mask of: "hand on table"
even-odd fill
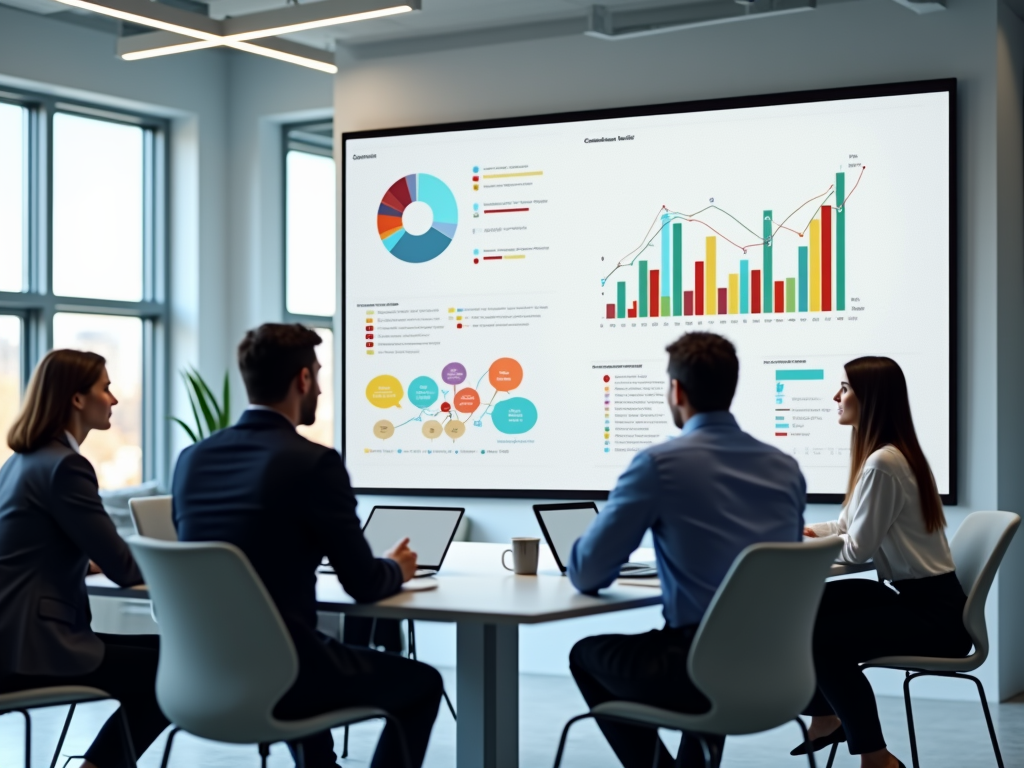
[[[811,538],[816,538],[818,537],[812,528],[806,526],[803,530],[803,536]]]
[[[397,563],[401,568],[403,579],[403,583],[408,581],[413,578],[417,569],[417,553],[411,550],[408,545],[410,540],[407,536],[400,541],[384,554],[385,558],[391,559]]]

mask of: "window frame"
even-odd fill
[[[314,329],[326,329],[331,331],[336,341],[335,315],[315,315],[290,312],[288,308],[288,172],[287,161],[290,150],[328,157],[334,160],[333,117],[325,117],[321,119],[281,124],[281,150],[280,164],[282,185],[281,204],[281,306],[283,323],[298,323]],[[340,360],[332,353],[334,390],[332,394],[335,415],[333,434],[335,445],[339,441],[337,407],[339,400],[338,383],[340,379]],[[327,137],[310,134],[294,137],[293,132],[301,132],[301,128],[331,126]]]
[[[13,88],[0,85],[0,102],[27,109],[26,153],[27,157],[27,226],[23,258],[23,291],[15,292],[0,291],[0,314],[19,316],[22,320],[22,393],[38,361],[52,348],[54,314],[61,313],[112,315],[139,318],[142,322],[142,482],[156,481],[159,487],[166,487],[169,465],[169,421],[159,415],[168,413],[170,379],[169,364],[169,323],[170,319],[167,208],[169,196],[169,120],[129,110]],[[139,302],[54,295],[53,288],[53,118],[61,113],[143,128],[143,297]]]

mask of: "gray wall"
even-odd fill
[[[1024,511],[1022,405],[1017,389],[1024,365],[1019,339],[1024,328],[1021,215],[1022,205],[1021,52],[1024,48],[1020,20],[994,0],[949,0],[948,11],[919,16],[889,0],[863,0],[825,5],[811,13],[708,27],[625,41],[607,42],[576,35],[477,46],[451,38],[437,51],[421,43],[415,53],[404,55],[394,46],[337,54],[340,71],[335,80],[336,132],[473,119],[947,77],[959,80],[960,320],[959,462],[960,506],[948,512],[952,530],[969,510],[995,508]],[[989,607],[995,655],[982,672],[991,695],[1005,698],[1024,690],[1024,612],[1018,603],[1024,568],[1024,541],[1019,541]],[[527,502],[469,502],[475,538],[498,539],[533,529]],[[970,696],[972,691],[941,683],[920,689],[935,696]],[[808,510],[808,519],[833,518],[838,510],[824,507]],[[895,678],[881,680],[878,686],[896,693]]]

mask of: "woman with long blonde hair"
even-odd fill
[[[93,466],[78,450],[92,430],[109,430],[114,398],[103,356],[66,349],[50,351],[37,367],[27,389],[21,410],[7,437],[14,453],[0,469],[0,692],[61,685],[84,685],[105,690],[121,703],[136,752],[142,753],[168,724],[154,697],[159,640],[154,636],[118,636],[93,633],[84,579],[91,560],[120,587],[140,584],[143,580],[130,552],[103,507]],[[112,714],[87,752],[85,765],[100,768],[128,767],[120,715]]]
[[[874,658],[896,655],[965,656],[973,645],[961,619],[966,599],[958,578],[944,531],[946,523],[936,485],[914,429],[905,377],[897,362],[885,357],[862,357],[845,364],[845,376],[834,399],[838,404],[839,423],[852,427],[850,475],[846,499],[838,520],[809,526],[803,532],[809,537],[838,536],[844,541],[839,560],[849,563],[874,562],[881,580],[853,579],[827,583],[815,628],[813,650],[819,690],[805,713],[812,716],[810,736],[813,750],[848,740],[849,752],[860,756],[862,768],[905,768],[886,748],[872,689],[859,664]],[[792,754],[803,754],[802,744]]]

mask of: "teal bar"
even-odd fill
[[[772,210],[765,210],[763,220],[763,271],[762,278],[763,292],[762,313],[773,313],[774,282],[773,277],[773,265]]]
[[[626,282],[617,282],[617,318],[622,319],[626,317]]]
[[[798,249],[798,259],[799,263],[798,270],[798,286],[799,304],[798,308],[799,312],[808,312],[808,247],[801,245]]]
[[[836,196],[837,204],[836,227],[836,303],[836,310],[845,310],[845,173],[836,173]]]
[[[673,249],[672,262],[672,315],[677,317],[683,315],[683,295],[682,256],[682,222],[675,222],[672,226]]]
[[[824,369],[785,370],[776,370],[776,381],[803,381],[824,380]]]
[[[739,301],[740,303],[739,310],[741,314],[749,314],[749,264],[748,260],[740,260],[740,296]]]
[[[669,279],[670,271],[670,228],[669,224],[670,220],[669,214],[665,213],[661,215],[661,259],[660,292],[662,297],[669,297],[671,288]]]
[[[637,316],[643,318],[648,317],[648,300],[649,292],[648,269],[648,262],[645,260],[639,262],[639,290],[638,311]]]

